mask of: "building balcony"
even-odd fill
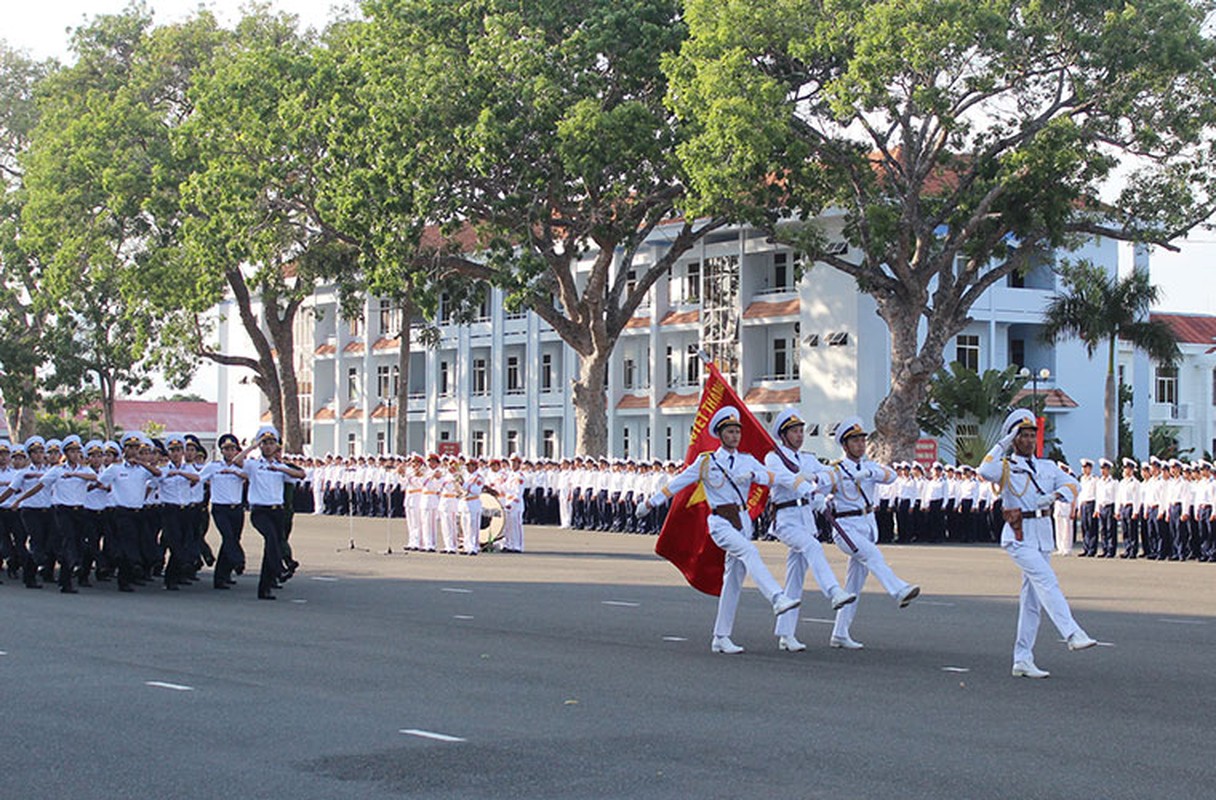
[[[1194,423],[1193,410],[1191,404],[1183,403],[1179,404],[1169,403],[1151,403],[1150,408],[1150,421],[1156,423],[1164,423],[1172,425],[1189,425]]]

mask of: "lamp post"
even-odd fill
[[[394,455],[394,449],[392,435],[393,411],[394,395],[390,393],[386,399],[387,415],[386,419],[387,425],[385,451],[387,455]]]
[[[1037,371],[1032,371],[1026,367],[1022,367],[1019,372],[1019,376],[1025,379],[1029,378],[1032,383],[1032,410],[1036,417],[1037,429],[1036,457],[1041,457],[1043,449],[1045,416],[1040,413],[1038,405],[1039,397],[1037,391],[1037,384],[1039,380],[1047,381],[1051,376],[1050,370],[1045,367]],[[1045,410],[1045,400],[1042,406]]]

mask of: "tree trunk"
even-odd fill
[[[413,308],[411,302],[407,299],[400,303],[401,328],[399,335],[398,374],[398,383],[396,395],[396,408],[394,409],[396,430],[394,440],[389,444],[395,454],[405,454],[408,450],[408,413],[411,336],[410,322]]]
[[[226,276],[235,300],[242,325],[256,352],[258,368],[255,382],[267,398],[273,424],[280,431],[284,430],[282,389],[271,346],[252,309],[252,302],[247,283],[238,267],[227,271]],[[264,306],[268,298],[264,296]]]
[[[267,327],[276,352],[276,364],[279,378],[283,447],[286,453],[301,453],[303,438],[299,407],[299,391],[294,359],[294,320],[300,304],[299,300],[294,299],[287,302],[281,312],[276,297],[265,293],[263,309]]]
[[[116,383],[102,371],[98,371],[99,386],[101,393],[103,416],[103,423],[106,439],[111,440],[115,438],[114,410],[115,406]]]
[[[890,391],[876,409],[874,421],[874,434],[869,451],[869,456],[882,463],[914,458],[920,428],[917,419],[918,410],[926,398],[929,382],[936,367],[918,350],[918,332],[919,314],[907,304],[893,301],[880,304],[880,314],[887,323],[891,340]],[[925,350],[930,349],[927,341]]]
[[[1115,353],[1115,341],[1112,337],[1109,343],[1108,366],[1105,382],[1104,399],[1104,449],[1106,458],[1115,461],[1118,454],[1117,396],[1114,365]]]
[[[573,398],[576,420],[576,451],[578,455],[603,457],[607,452],[608,437],[607,424],[607,394],[604,388],[611,350],[597,350],[590,356],[581,358],[580,376],[573,386]]]

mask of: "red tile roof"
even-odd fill
[[[166,401],[116,400],[114,414],[115,426],[124,431],[142,430],[149,422],[163,425],[165,431],[200,434],[217,432],[218,403],[199,401]]]
[[[616,407],[619,409],[644,409],[650,407],[650,397],[642,395],[625,394],[619,401]]]
[[[371,419],[386,419],[390,417],[390,407],[386,404],[382,402],[377,405],[371,414]]]
[[[260,417],[260,421],[265,422],[271,422],[273,418],[272,412],[268,409],[262,413]]]
[[[687,394],[683,395],[672,392],[668,392],[658,403],[658,408],[671,408],[696,407],[699,403],[699,394]]]
[[[315,350],[315,354],[319,356],[332,355],[336,353],[337,351],[336,345],[325,343],[318,346]]]
[[[649,327],[651,321],[649,317],[642,317],[634,316],[625,325],[625,329],[633,329]]]
[[[744,402],[749,405],[759,405],[778,404],[787,405],[800,403],[801,397],[801,388],[796,386],[785,389],[775,389],[763,387],[753,387],[745,395]]]
[[[1180,344],[1198,344],[1211,346],[1216,344],[1216,316],[1163,313],[1150,313],[1150,319],[1154,321],[1163,321],[1171,327]]]
[[[334,409],[328,406],[320,409],[314,414],[314,421],[331,421],[336,419],[336,413]]]
[[[798,315],[800,311],[800,301],[797,297],[786,301],[761,301],[751,302],[742,315],[744,319],[757,319]]]
[[[691,310],[693,311],[679,312],[672,311],[666,314],[660,322],[660,325],[669,325],[695,323],[699,322],[700,318],[700,310]]]
[[[359,341],[351,341],[343,348],[343,352],[348,353],[359,353],[364,351],[364,344]]]
[[[399,345],[399,340],[385,337],[381,337],[372,345],[372,349],[375,351],[390,349],[396,349]]]
[[[356,405],[352,405],[347,407],[342,414],[342,419],[361,419],[363,415],[362,409]]]
[[[1037,394],[1045,398],[1044,404],[1046,408],[1076,408],[1079,404],[1062,390],[1057,388],[1052,389],[1039,389]],[[1032,395],[1033,389],[1022,389],[1015,396],[1013,401],[1015,405],[1021,400]]]

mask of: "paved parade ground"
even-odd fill
[[[1216,650],[1216,564],[1058,558],[1053,561],[1080,623],[1104,646],[1070,654],[1045,619],[1036,653],[1049,680],[1013,679],[1009,674],[1016,613],[1017,569],[996,547],[885,546],[894,571],[923,587],[922,597],[903,612],[870,581],[852,631],[864,651],[829,650],[830,610],[820,594],[807,594],[798,635],[811,646],[801,654],[778,653],[770,608],[748,583],[733,637],[749,651],[733,658],[708,651],[715,601],[688,588],[673,568],[653,555],[653,537],[529,528],[525,555],[385,554],[387,521],[301,517],[292,538],[301,570],[271,602],[257,601],[252,573],[230,592],[212,591],[208,578],[175,594],[146,587],[131,596],[106,583],[71,597],[6,581],[0,588],[0,696],[5,700],[0,739],[0,796],[10,798],[575,798],[1197,798],[1211,796],[1216,733],[1212,684]],[[779,578],[784,574],[784,548],[763,542],[761,552]],[[245,528],[251,566],[261,552],[257,535]],[[832,546],[828,557],[842,578],[845,558]]]

